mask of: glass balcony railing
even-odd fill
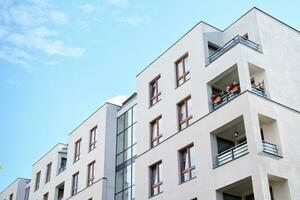
[[[257,51],[260,51],[260,45],[256,44],[256,43],[241,36],[238,35],[231,40],[221,47],[211,55],[208,58],[208,65],[217,59],[232,48],[238,44],[242,44]]]
[[[216,157],[216,166],[220,166],[231,161],[236,159],[248,153],[248,148],[247,141],[243,142],[238,145],[226,150],[223,152],[219,153]]]

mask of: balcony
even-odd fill
[[[263,81],[257,84],[251,84],[252,91],[257,94],[262,96],[266,96],[264,83]]]
[[[271,154],[278,156],[279,154],[279,153],[278,149],[276,145],[265,141],[262,142],[263,148],[263,152]]]
[[[239,83],[235,82],[233,82],[229,86],[228,85],[226,90],[222,90],[221,92],[216,92],[212,95],[211,96],[211,101],[212,109],[215,110],[220,107],[227,103],[239,95],[240,91],[240,88]]]
[[[217,155],[216,160],[216,165],[219,166],[220,166],[238,158],[248,153],[248,148],[247,141],[244,142],[227,150]]]
[[[252,49],[260,52],[260,45],[256,44],[256,43],[241,36],[238,35],[221,47],[219,48],[213,53],[208,57],[208,64],[209,64],[216,60],[228,51],[238,44],[242,44]]]

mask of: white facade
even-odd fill
[[[18,178],[15,181],[9,185],[5,190],[0,193],[0,200],[24,200],[25,196],[25,193],[27,185],[30,181],[30,179]]]
[[[296,92],[300,84],[300,59],[300,33],[296,30],[258,9],[254,8],[223,31],[201,21],[137,76],[137,95],[133,95],[122,107],[106,103],[70,134],[68,145],[58,144],[36,163],[33,166],[31,182],[20,187],[24,192],[30,186],[30,200],[43,199],[45,194],[49,193],[48,199],[61,199],[57,188],[63,188],[63,199],[124,200],[134,199],[141,200],[151,199],[156,200],[192,200],[199,199],[224,200],[300,200],[300,139],[299,135],[300,125],[300,94]],[[182,150],[192,146],[194,154],[189,156],[189,162],[194,166],[189,169],[194,173],[188,181],[182,179],[182,162]],[[177,67],[181,61],[189,67],[187,80],[178,87],[177,83],[179,78]],[[189,114],[186,127],[180,128],[183,117],[181,110],[182,100],[187,101],[187,96],[189,100],[185,108]],[[160,119],[158,144],[153,145],[153,123],[156,119]],[[18,188],[15,183],[0,194],[0,200],[9,200],[10,193]],[[93,184],[88,186],[88,165],[93,162],[95,166]],[[96,147],[90,151],[90,133],[96,126]],[[73,183],[71,178],[78,172],[78,186],[76,194],[72,194]],[[158,178],[152,179],[154,163],[160,163]],[[52,163],[50,182],[45,182],[48,163]],[[80,159],[76,162],[76,141],[80,141]],[[39,187],[36,190],[36,175],[41,171]],[[67,158],[66,167],[61,170],[61,158]],[[157,183],[161,189],[157,194],[151,190],[157,186],[152,183]],[[148,91],[157,78],[156,90]],[[152,92],[159,102],[151,103]]]

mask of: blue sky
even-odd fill
[[[66,143],[70,132],[106,100],[114,97],[118,100],[135,91],[135,75],[200,20],[205,21],[219,28],[223,29],[254,6],[256,6],[299,30],[300,26],[299,1],[249,0],[206,1],[198,0],[174,1],[118,0],[54,1],[30,0],[26,1],[16,0],[0,0],[0,7],[0,151],[0,163],[3,168],[0,172],[0,192],[17,177],[31,177],[31,166],[36,161],[58,142]]]

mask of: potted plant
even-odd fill
[[[227,92],[233,93],[233,94],[239,91],[239,83],[235,82],[231,83],[231,84],[227,86]]]
[[[215,104],[217,104],[221,102],[221,96],[218,94],[212,94],[211,97],[211,101]]]

